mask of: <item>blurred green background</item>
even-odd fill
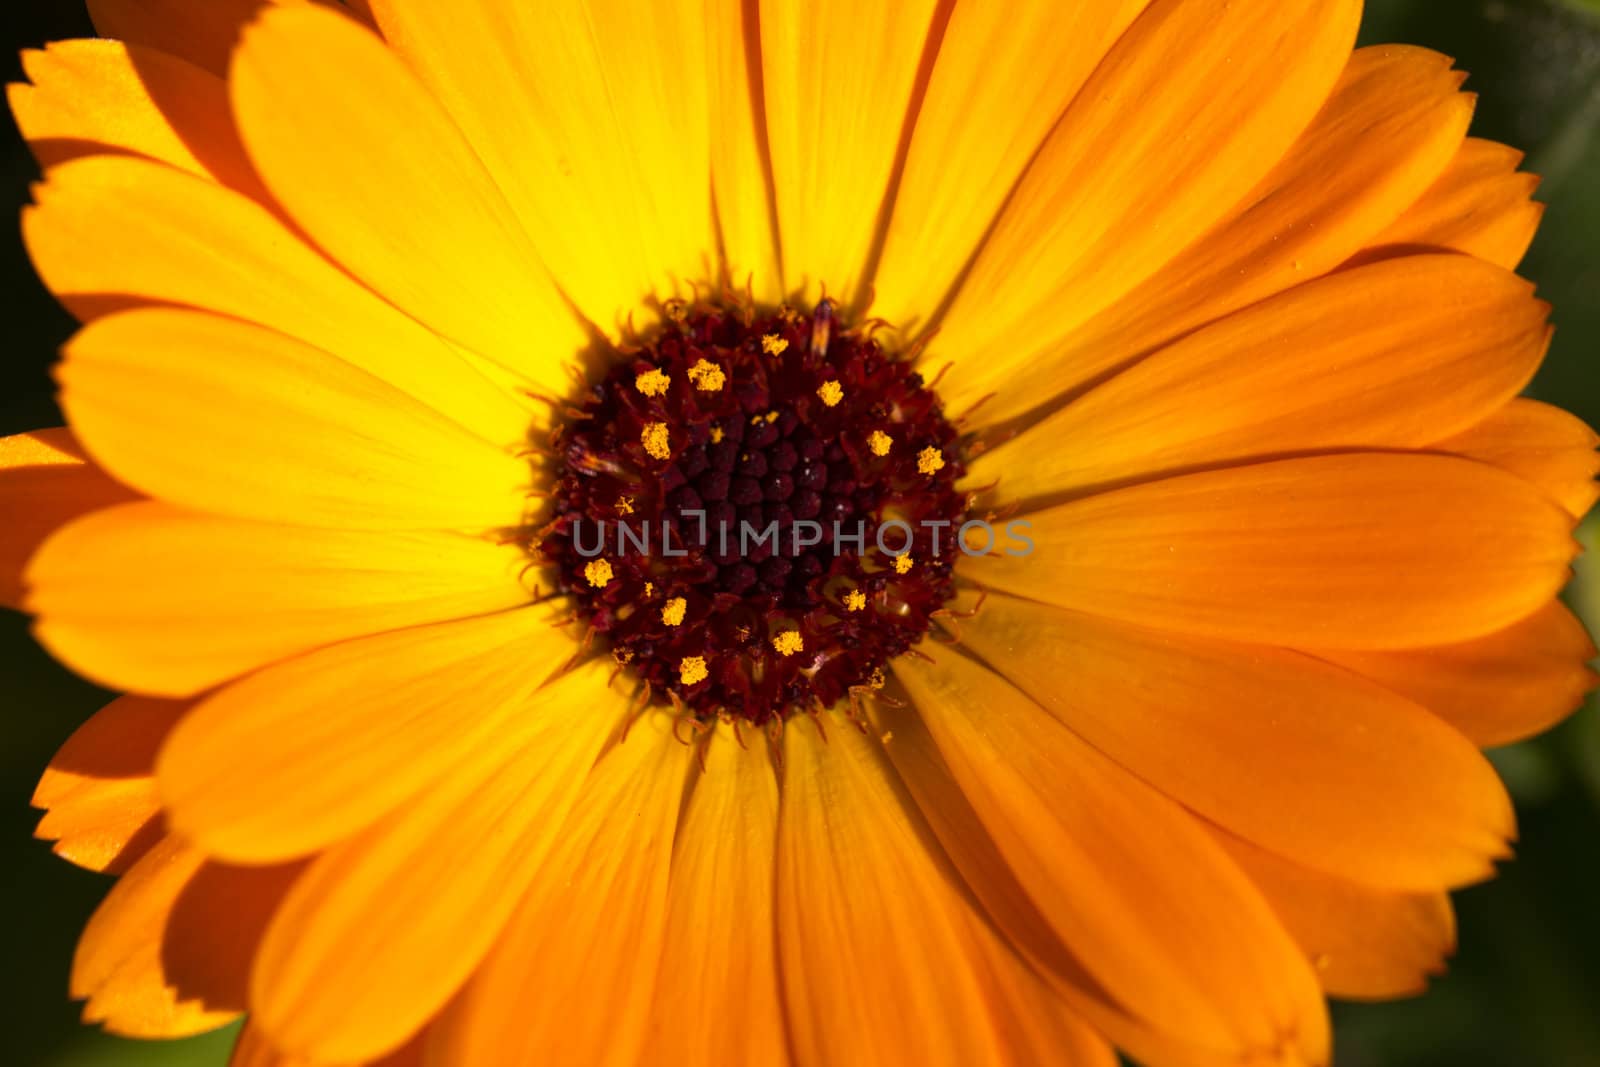
[[[1420,999],[1381,1005],[1340,1005],[1336,1010],[1338,1067],[1600,1067],[1600,710],[1592,704],[1549,736],[1492,754],[1518,801],[1522,833],[1517,858],[1496,882],[1458,894],[1461,949],[1451,971]],[[1543,228],[1522,270],[1555,306],[1556,338],[1533,392],[1600,424],[1600,0],[1368,0],[1363,42],[1402,41],[1425,45],[1456,57],[1480,97],[1473,133],[1522,147],[1544,182],[1538,197],[1549,206]],[[30,835],[36,818],[27,801],[38,773],[69,732],[107,698],[53,664],[29,639],[22,617],[0,610],[0,662],[5,670],[0,718],[0,1043],[0,1067],[197,1067],[224,1063],[233,1030],[175,1044],[120,1041],[79,1025],[65,989],[74,940],[109,882],[58,860]],[[9,207],[0,286],[4,347],[0,363],[0,435],[60,423],[45,369],[73,325],[41,289],[23,254]],[[18,48],[91,33],[79,0],[0,0],[14,18],[0,49],[7,82],[21,77]],[[1572,594],[1593,630],[1600,629],[1600,522],[1593,515],[1583,534],[1592,551]],[[37,173],[7,118],[4,204],[19,206]]]

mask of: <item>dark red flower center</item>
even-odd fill
[[[655,339],[612,368],[558,432],[553,519],[536,547],[593,631],[662,698],[679,700],[699,717],[732,716],[756,724],[851,697],[852,689],[881,685],[884,665],[919,641],[952,591],[957,533],[968,501],[954,485],[964,472],[957,432],[910,362],[885,354],[868,329],[844,329],[825,300],[809,316],[787,307],[765,315],[726,306],[669,307],[666,324]]]

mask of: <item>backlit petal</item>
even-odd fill
[[[318,245],[380,294],[451,341],[540,381],[581,349],[585,338],[491,178],[438,103],[381,40],[349,18],[313,5],[271,7],[247,29],[230,67],[229,86],[236,121],[251,159],[273,196]]]
[[[434,1048],[443,1062],[520,1067],[566,1062],[616,1067],[638,1063],[645,1041],[668,909],[668,874],[681,798],[693,751],[673,736],[669,714],[648,711],[602,758],[581,791],[545,865],[482,967],[441,1019]]]
[[[1313,1064],[1325,1061],[1328,1034],[1324,1008],[1310,968],[1249,881],[1187,812],[1108,760],[994,673],[959,653],[945,653],[933,665],[903,657],[895,668],[961,788],[1034,904],[1107,996],[1158,1027],[1200,1044],[1233,1051],[1239,1059],[1288,1045]],[[826,812],[834,807],[823,796],[814,806]]]
[[[528,512],[528,488],[533,476],[527,460],[485,441],[393,386],[326,353],[269,330],[228,318],[181,309],[151,308],[125,312],[91,323],[67,344],[58,374],[62,404],[80,440],[118,478],[163,501],[221,515],[307,525],[358,528],[489,530],[520,525]]]
[[[504,733],[523,719],[527,695],[577,651],[571,639],[552,625],[557,608],[544,605],[383,634],[329,647],[264,669],[206,699],[186,718],[163,749],[159,771],[162,794],[176,829],[218,856],[242,862],[269,862],[305,854],[348,837],[450,773],[452,766],[480,748],[494,751]]]
[[[1291,4],[1197,3],[1186,0],[1156,0],[1118,41],[1054,129],[1016,189],[959,291],[928,353],[933,359],[989,354],[992,364],[1025,367],[1083,322],[1156,272],[1179,251],[1229,214],[1283,157],[1325,101],[1345,62],[1361,8],[1355,0],[1306,0]],[[990,389],[969,382],[970,398],[953,379],[945,399],[958,411]],[[1028,392],[1041,400],[1049,392],[1031,388]]]
[[[527,558],[519,547],[446,532],[365,533],[284,526],[195,514],[153,502],[122,505],[74,522],[51,537],[29,566],[27,610],[39,616],[36,635],[52,652],[81,673],[111,687],[165,696],[189,696],[256,667],[337,641],[398,628],[497,611],[531,599],[517,580]]]
[[[1301,654],[1273,648],[1215,642],[1162,633],[996,594],[986,601],[978,618],[963,628],[963,643],[1085,741],[1186,807],[1243,837],[1308,866],[1394,889],[1432,889],[1475,881],[1489,875],[1514,831],[1510,802],[1494,770],[1469,742],[1426,711],[1373,684]]]
[[[526,676],[513,714],[497,716],[493,740],[481,732],[458,760],[441,751],[433,761],[448,773],[437,785],[381,823],[316,860],[275,917],[254,966],[251,997],[256,1020],[279,1046],[329,1062],[366,1060],[396,1049],[434,1015],[487,954],[535,879],[560,876],[545,865],[568,831],[561,830],[602,745],[622,721],[626,699],[603,691],[611,663],[601,660],[553,680],[533,694]],[[456,684],[472,692],[471,679],[456,678]],[[607,840],[607,847],[622,850],[627,842]],[[515,667],[502,663],[500,672],[515,674]]]
[[[137,499],[138,494],[114,480],[91,462],[69,429],[61,428],[0,437],[0,511],[6,518],[0,525],[0,605],[19,609],[24,593],[23,575],[28,562],[42,542],[58,528],[92,511]]]
[[[1072,609],[1158,628],[1267,644],[1379,649],[1415,647],[1466,640],[1510,625],[1540,608],[1565,584],[1575,549],[1569,516],[1530,484],[1482,463],[1431,454],[1353,453],[1285,460],[1188,475],[1096,495],[1023,516],[1010,528],[1032,541],[1032,551],[1012,536],[997,554],[963,560],[964,572],[982,584]]]

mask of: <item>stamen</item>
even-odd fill
[[[710,675],[705,659],[699,656],[688,656],[681,660],[679,666],[679,678],[684,686],[693,686],[704,680]]]
[[[848,611],[854,612],[863,610],[867,602],[867,597],[860,589],[849,591],[845,598],[845,605]]]
[[[945,464],[944,456],[939,449],[933,446],[929,446],[918,452],[918,473],[932,475],[944,468]]]
[[[843,400],[844,394],[841,384],[836,380],[827,380],[817,390],[817,395],[827,407],[835,407]]]
[[[601,558],[588,563],[584,569],[584,575],[591,586],[602,588],[608,584],[614,577],[613,569],[609,561]]]
[[[789,342],[785,339],[775,334],[768,334],[761,337],[761,344],[764,353],[770,356],[779,356],[787,350]]]
[[[645,425],[641,432],[640,439],[646,452],[655,459],[662,460],[670,459],[671,455],[669,430],[665,423],[653,422]]]
[[[723,370],[715,364],[706,359],[702,358],[687,370],[686,374],[698,390],[708,392],[717,392],[723,388],[726,380],[726,376]]]
[[[656,397],[664,395],[670,387],[671,378],[659,369],[653,369],[635,376],[635,386],[638,392],[648,397]]]
[[[801,634],[794,630],[785,630],[772,638],[772,647],[783,656],[791,656],[804,649],[804,642]]]
[[[893,439],[887,434],[880,430],[875,430],[868,436],[868,447],[872,454],[879,457],[887,456],[893,444]]]
[[[677,627],[683,622],[687,611],[687,600],[682,597],[673,597],[662,607],[661,618],[664,624],[670,627]]]

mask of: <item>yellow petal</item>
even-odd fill
[[[184,507],[223,515],[304,525],[380,529],[430,528],[484,530],[519,526],[528,514],[529,462],[470,433],[417,399],[350,364],[270,330],[229,318],[180,309],[150,308],[125,312],[93,322],[67,344],[59,371],[63,406],[80,440],[108,471],[151,496]]]
[[[1596,477],[1600,472],[1600,455],[1596,451],[1600,436],[1579,418],[1559,408],[1529,399],[1517,398],[1465,431],[1431,445],[1434,450],[1462,455],[1501,467],[1531,482],[1564,507],[1575,520],[1584,517],[1600,496]]]
[[[441,752],[435,763],[446,775],[423,795],[348,843],[334,847],[314,863],[279,910],[257,957],[252,978],[253,1017],[279,1047],[327,1062],[364,1061],[398,1048],[440,1009],[489,952],[536,878],[557,876],[545,865],[563,838],[562,828],[603,743],[624,718],[625,697],[603,691],[611,663],[597,661],[553,680],[535,693],[525,680],[514,714],[500,716],[492,737],[480,732],[458,760]],[[457,694],[478,691],[469,676],[455,678]],[[517,672],[502,656],[500,674]],[[608,839],[607,848],[624,849],[627,842]]]
[[[645,1061],[666,1064],[783,1064],[788,1054],[773,928],[774,873],[773,863],[778,810],[778,785],[763,732],[746,728],[741,736],[731,725],[718,726],[705,747],[703,769],[693,777],[688,805],[675,844],[668,893],[668,915]]]
[[[979,423],[1001,421],[1084,384],[1213,320],[1334,269],[1419,195],[1451,159],[1472,112],[1470,98],[1456,91],[1461,77],[1443,56],[1418,48],[1386,47],[1360,50],[1353,54],[1332,96],[1290,150],[1218,224],[1141,283],[1044,350],[998,350],[961,365],[962,352],[949,352],[958,362],[941,384],[941,394],[958,410],[990,391],[997,394],[973,415]],[[1023,373],[1030,386],[1020,390],[1014,384]]]
[[[1367,255],[1382,255],[1394,250],[1421,247],[1451,249],[1512,269],[1519,263],[1531,242],[1543,213],[1543,206],[1531,199],[1539,178],[1517,169],[1523,159],[1522,152],[1493,142],[1469,137],[1439,179],[1392,224],[1369,240]]]
[[[711,214],[707,26],[713,16],[692,0],[611,0],[523,5],[470,0],[447,5],[375,0],[372,6],[384,34],[446,109],[500,188],[540,255],[565,292],[595,324],[612,335],[652,297],[689,296],[691,285],[713,279],[716,231]],[[719,97],[714,107],[738,112],[744,100]]]
[[[876,233],[885,220],[885,195],[905,129],[919,63],[938,6],[931,0],[908,0],[868,7],[845,0],[761,0],[759,16],[762,82],[785,286],[811,301],[824,293],[850,304],[857,298]]]
[[[1027,554],[978,556],[961,561],[965,574],[987,586],[1079,611],[1148,626],[1249,642],[1345,648],[1394,649],[1463,641],[1508,626],[1543,606],[1565,583],[1575,549],[1568,515],[1526,482],[1482,463],[1430,454],[1350,453],[1269,462],[1145,483],[1027,514],[1015,522],[1003,551]]]
[[[250,157],[274,197],[313,240],[361,281],[446,338],[536,380],[546,379],[585,344],[583,335],[484,167],[436,101],[382,41],[350,19],[313,4],[268,8],[246,31],[230,67],[229,86],[236,121]]]
[[[1420,706],[1308,656],[1274,648],[1208,641],[1161,633],[996,594],[985,602],[978,618],[962,628],[962,643],[1071,730],[1143,781],[1235,834],[1307,866],[1380,887],[1423,890],[1465,884],[1489,876],[1515,830],[1510,802],[1492,767],[1471,744]]]
[[[264,669],[201,702],[165,745],[158,770],[162,795],[175,829],[217,857],[248,863],[271,862],[309,853],[352,835],[425,789],[475,750],[497,751],[497,738],[522,719],[527,695],[577,651],[571,640],[552,625],[558,607],[538,606],[378,635],[325,648]]]
[[[1541,733],[1576,711],[1600,679],[1587,665],[1597,652],[1583,624],[1562,602],[1552,601],[1537,612],[1507,628],[1460,644],[1391,652],[1315,651],[1319,655],[1368,677],[1435,712],[1481,747],[1504,745]]]
[[[165,833],[153,774],[157,750],[188,704],[124,695],[100,710],[74,732],[51,761],[33,793],[32,805],[46,810],[35,831],[36,838],[52,841],[55,853],[86,869],[119,874],[139,859]]]
[[[1218,831],[1217,840],[1252,879],[1311,962],[1324,989],[1332,996],[1357,999],[1388,999],[1422,993],[1430,976],[1441,974],[1456,945],[1454,916],[1449,899],[1444,893],[1401,893],[1379,890],[1308,869]]]
[[[732,288],[742,292],[747,285],[757,301],[779,303],[784,293],[776,243],[776,222],[770,189],[770,161],[766,148],[764,99],[759,90],[759,30],[753,18],[756,8],[742,0],[708,0],[705,15],[706,44],[711,107],[709,147],[714,198],[725,273]]]
[[[1347,57],[1361,9],[1356,0],[1312,0],[1291,4],[1197,3],[1190,0],[1156,0],[1117,42],[1063,116],[1020,181],[941,323],[929,356],[971,360],[981,352],[1010,367],[1028,366],[1069,332],[1150,276],[1232,210],[1285,154],[1324,103]],[[966,397],[953,379],[945,399],[959,411]],[[975,399],[991,389],[969,385]]]
[[[903,329],[926,324],[976,250],[1008,194],[1049,131],[1100,60],[1150,0],[1116,0],[1110,3],[956,4],[945,28],[916,120],[880,263],[874,276],[872,313]]]
[[[1020,436],[974,461],[971,475],[980,484],[997,478],[1008,499],[1026,499],[1249,458],[1317,451],[1418,447],[1465,429],[1502,407],[1529,382],[1549,343],[1548,305],[1534,298],[1531,284],[1500,268],[1458,255],[1405,257],[1327,276],[1227,317],[1183,338],[1066,405]]]
[[[782,804],[777,845],[777,930],[784,971],[783,985],[795,1056],[799,1063],[964,1064],[1004,1062],[1105,1063],[1106,1049],[996,938],[900,786],[877,745],[840,717],[828,716],[823,729],[805,718],[791,721],[785,730]]]
[[[560,1062],[616,1067],[640,1062],[666,922],[668,873],[682,794],[693,750],[673,737],[671,716],[648,711],[598,763],[579,795],[564,826],[545,828],[556,836],[556,846],[482,967],[440,1020],[433,1050],[442,1062],[520,1067]]]
[[[38,547],[54,530],[87,513],[136,499],[138,494],[111,478],[89,460],[70,430],[62,428],[0,437],[0,511],[7,519],[0,527],[0,605],[19,608],[24,595],[23,577],[26,566]]]
[[[35,634],[56,656],[84,675],[110,687],[166,696],[187,696],[274,661],[338,641],[404,627],[496,611],[531,599],[517,580],[527,558],[519,547],[448,533],[366,533],[283,526],[194,514],[152,502],[123,505],[80,519],[54,534],[34,558],[27,576],[32,590],[24,608],[39,616]]]
[[[114,40],[75,40],[50,43],[44,50],[23,53],[24,70],[32,84],[13,84],[6,88],[13,115],[41,166],[47,168],[83,155],[101,153],[135,153],[214,180],[261,200],[266,195],[243,153],[230,111],[223,79],[169,53]]]
[[[1251,884],[1189,813],[1104,757],[1001,678],[963,655],[947,652],[932,665],[902,657],[894,666],[952,774],[1034,905],[1106,996],[1149,1023],[1207,1047],[1232,1050],[1239,1059],[1287,1045],[1313,1063],[1324,1062],[1328,1037],[1325,1011],[1310,968]]]
[[[504,446],[523,441],[530,420],[528,409],[463,362],[443,341],[331,265],[260,204],[210,182],[149,161],[96,156],[54,168],[34,191],[36,205],[24,210],[23,231],[33,263],[51,290],[85,322],[125,306],[149,303],[195,307],[264,325],[332,354],[408,392],[494,444]],[[554,367],[550,379],[534,385],[559,391],[564,380]]]

